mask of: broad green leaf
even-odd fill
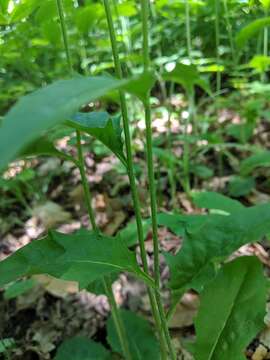
[[[54,146],[53,142],[48,139],[44,136],[36,140],[29,144],[26,148],[22,150],[18,156],[20,158],[30,157],[35,156],[52,156],[57,157],[74,162],[74,158],[60,151]]]
[[[129,1],[125,1],[127,2],[119,3],[117,7],[118,13],[121,16],[126,16],[128,17],[133,16],[137,14],[137,10],[135,4],[135,3]]]
[[[265,10],[268,10],[270,6],[270,0],[259,0]]]
[[[159,345],[153,330],[150,325],[146,320],[132,312],[125,310],[118,311],[119,312],[124,324],[126,332],[130,350],[133,356],[132,359],[136,360],[147,359],[160,359],[160,354]],[[111,347],[115,352],[122,353],[122,349],[117,334],[112,317],[111,316],[107,322],[107,339]]]
[[[3,353],[4,353],[9,349],[14,347],[15,345],[15,340],[12,338],[7,338],[3,339],[0,339],[0,354]]]
[[[208,179],[212,177],[214,175],[214,171],[211,168],[204,165],[194,164],[196,165],[192,165],[190,171],[194,174],[200,178],[204,179]]]
[[[58,349],[54,360],[107,360],[111,359],[110,352],[102,345],[90,339],[83,337],[74,337],[63,342]]]
[[[239,47],[243,47],[246,43],[249,40],[257,35],[265,26],[269,26],[270,24],[270,17],[266,17],[264,18],[258,19],[252,22],[240,30],[236,37],[236,43]]]
[[[246,359],[244,352],[246,347],[249,343],[263,327],[263,321],[265,313],[267,291],[266,280],[263,274],[262,265],[256,257],[241,257],[236,260],[225,265],[219,272],[216,278],[208,284],[201,294],[200,309],[197,317],[195,321],[196,339],[194,350],[194,356],[196,360],[242,360]]]
[[[240,170],[241,173],[246,175],[252,172],[255,168],[260,167],[268,167],[270,164],[270,151],[263,151],[256,154],[252,155],[246,159],[241,163]]]
[[[11,14],[10,23],[12,23],[20,21],[27,17],[39,6],[39,2],[36,0],[25,0],[15,5],[14,9]]]
[[[32,279],[25,279],[27,280],[18,281],[12,284],[5,290],[4,295],[4,299],[12,299],[17,297],[27,292],[33,288],[36,284],[36,282]]]
[[[270,66],[270,57],[261,55],[255,55],[250,61],[248,65],[252,68],[256,70],[257,72],[262,73],[268,70]]]
[[[152,285],[152,281],[139,267],[137,263],[135,253],[131,252],[123,242],[118,238],[106,237],[101,235],[97,235],[91,231],[81,230],[69,235],[54,232],[50,232],[45,238],[31,243],[20,249],[6,259],[0,262],[0,288],[5,285],[22,277],[35,274],[46,274],[66,280],[79,282],[80,288],[87,288],[89,284],[103,276],[108,275],[117,271],[130,271],[143,280]]]
[[[7,11],[9,4],[10,0],[0,0],[0,9],[2,13],[2,14],[6,14],[7,12]]]
[[[229,214],[234,212],[235,211],[240,210],[244,208],[242,204],[236,200],[230,199],[230,198],[218,193],[214,192],[202,191],[204,192],[196,192],[192,193],[192,198],[195,205],[200,208],[203,208],[215,210],[221,210]]]
[[[81,113],[77,113],[72,119],[67,121],[66,124],[78,130],[80,130],[93,136],[99,140],[106,146],[121,160],[124,165],[126,165],[126,159],[123,150],[123,142],[121,136],[122,130],[120,124],[120,115],[112,116],[105,112],[101,111],[99,112]]]
[[[76,24],[80,32],[87,34],[95,24],[100,17],[105,13],[101,4],[90,4],[87,6],[79,7],[76,12],[75,17]]]
[[[255,180],[253,177],[246,177],[234,176],[230,181],[228,187],[228,191],[230,196],[237,197],[248,195],[255,186],[256,185]]]
[[[185,221],[186,217],[178,214],[160,213],[159,213],[157,217],[158,225],[160,226],[164,226],[168,228],[175,234],[179,236],[183,236],[185,232]]]
[[[124,228],[118,232],[118,236],[125,242],[128,247],[132,247],[138,243],[138,239],[137,226],[136,221],[132,221]],[[143,231],[144,235],[144,241],[151,227],[151,223],[150,219],[146,219],[148,220],[142,220]]]
[[[97,280],[96,280],[87,286],[86,290],[91,293],[98,295],[106,295],[106,290],[104,286],[104,281],[103,279],[99,279]],[[109,276],[106,276],[106,280],[111,284],[113,284],[113,282],[117,280],[119,273],[119,271],[111,273]]]
[[[196,65],[187,65],[179,63],[175,65],[175,69],[170,72],[168,72],[163,75],[164,80],[167,80],[175,82],[181,84],[185,89],[188,93],[190,93],[194,90],[194,86],[196,85],[200,87],[208,93],[210,94],[211,92],[210,88],[208,84],[204,79],[200,77],[200,75],[195,66]]]
[[[226,129],[226,133],[239,141],[243,143],[247,143],[252,136],[255,128],[256,123],[245,123],[241,124],[230,124]]]
[[[183,246],[178,253],[174,256],[170,254],[165,254],[167,262],[169,266],[171,275],[170,286],[176,298],[188,289],[193,288],[200,290],[205,284],[206,280],[209,280],[205,274],[211,272],[210,269],[245,244],[259,240],[266,234],[270,233],[270,204],[263,204],[257,206],[236,210],[230,215],[203,215],[197,218],[194,229],[187,222],[185,233]]]
[[[78,110],[81,106],[102,96],[113,90],[121,89],[125,89],[132,92],[140,98],[143,99],[147,91],[153,83],[154,79],[152,74],[147,73],[127,80],[119,80],[109,77],[83,77],[79,76],[68,80],[63,80],[57,81],[20,99],[14,107],[7,114],[0,129],[0,151],[1,155],[0,162],[0,169],[6,166],[19,152],[26,145],[38,137],[42,136],[43,132],[60,122],[71,118]],[[12,139],[12,147],[10,142]]]

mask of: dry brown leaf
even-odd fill
[[[190,293],[186,293],[180,303],[177,305],[176,310],[169,324],[170,329],[171,328],[181,328],[186,327],[192,325],[195,317],[196,316],[199,305],[199,300],[198,295]]]
[[[43,204],[35,206],[32,211],[34,217],[38,218],[44,227],[47,229],[54,227],[57,225],[67,222],[71,219],[71,214],[63,209],[61,206],[51,201],[48,201]]]
[[[77,282],[68,281],[54,278],[48,275],[35,275],[34,277],[36,281],[40,284],[51,294],[57,297],[62,298],[66,297],[69,294],[73,294],[79,292],[79,287]]]
[[[262,360],[266,359],[266,356],[268,352],[266,348],[261,344],[256,348],[256,349],[253,355],[252,356],[252,360]]]
[[[103,230],[105,234],[110,235],[110,236],[115,234],[121,225],[122,225],[126,218],[127,214],[122,211],[115,211],[114,214],[114,216],[110,221],[104,228]]]

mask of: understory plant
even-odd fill
[[[268,287],[261,262],[255,256],[243,256],[235,259],[231,255],[244,245],[260,240],[270,233],[270,203],[246,207],[240,202],[215,192],[192,192],[190,178],[190,158],[188,125],[191,120],[196,136],[201,134],[194,115],[196,88],[212,96],[209,84],[200,74],[192,58],[189,1],[185,0],[186,18],[186,33],[189,64],[178,62],[173,69],[162,74],[162,81],[173,88],[176,83],[184,89],[189,105],[189,116],[184,128],[183,178],[180,182],[188,196],[197,208],[207,210],[199,214],[189,215],[176,211],[172,213],[158,212],[155,165],[153,157],[153,144],[151,102],[151,91],[157,79],[150,56],[150,5],[148,0],[141,0],[139,5],[142,37],[141,73],[125,78],[120,55],[116,26],[119,22],[113,13],[114,1],[106,0],[102,3],[110,41],[115,75],[91,76],[75,74],[62,1],[56,0],[69,77],[56,81],[20,98],[4,117],[0,131],[0,170],[5,171],[10,163],[20,159],[27,159],[42,155],[57,157],[73,163],[79,169],[91,229],[82,228],[68,235],[51,229],[44,237],[21,248],[0,262],[0,288],[4,288],[6,294],[18,294],[33,285],[26,278],[36,274],[46,274],[62,280],[78,282],[80,289],[97,294],[106,294],[110,305],[111,314],[106,323],[108,347],[93,340],[77,337],[64,341],[57,350],[55,360],[113,359],[116,353],[122,359],[181,359],[183,347],[197,360],[236,360],[245,359],[245,348],[263,327]],[[120,161],[128,176],[137,228],[135,244],[139,243],[140,255],[138,259],[125,229],[113,237],[103,234],[98,227],[92,202],[91,185],[88,181],[85,164],[85,148],[83,140],[86,136],[94,137],[109,149]],[[142,219],[142,207],[139,196],[139,183],[134,170],[133,142],[130,130],[130,98],[140,101],[144,110],[145,130],[145,154],[147,165],[147,180],[150,203],[150,219]],[[153,318],[151,323],[133,312],[119,308],[115,299],[112,286],[122,272],[128,272],[146,285]],[[172,339],[168,324],[184,294],[190,290],[196,291],[200,298],[200,307],[195,322],[196,341],[179,345],[178,339]],[[164,305],[161,290],[160,267],[160,246],[158,232],[160,226],[166,227],[175,235],[183,238],[181,249],[174,255],[168,252],[162,254],[170,271],[170,279],[167,285],[170,291],[170,307]],[[59,150],[49,136],[57,128],[68,128],[76,135],[76,155]],[[82,112],[84,106],[107,96],[116,91],[120,112],[110,113],[103,110]],[[243,177],[249,175],[255,167],[269,164],[269,152],[253,155],[244,161],[240,171]],[[154,266],[153,274],[149,269],[145,244],[145,225],[152,230]],[[228,3],[224,0],[225,18],[229,36],[233,64],[236,60],[235,47],[228,11]],[[221,62],[219,50],[219,19],[215,20],[217,65]],[[6,353],[8,358],[12,341],[0,341],[0,352]],[[243,29],[237,42],[246,41],[251,31]],[[217,72],[216,89],[219,94],[221,88],[221,74]],[[216,16],[221,5],[215,0]]]

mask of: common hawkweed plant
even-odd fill
[[[192,57],[190,21],[190,0],[184,0],[187,52],[190,64],[176,63],[174,68],[162,74],[162,81],[173,89],[175,84],[184,88],[189,105],[189,116],[184,128],[184,152],[181,164],[183,177],[180,181],[188,196],[192,196],[197,207],[209,210],[210,212],[187,216],[176,209],[174,213],[158,212],[155,169],[154,165],[151,102],[151,90],[157,81],[150,53],[151,8],[148,0],[141,0],[138,6],[140,13],[140,29],[142,35],[141,58],[142,69],[140,74],[126,78],[122,67],[116,26],[118,21],[113,11],[115,5],[113,1],[103,0],[104,20],[108,31],[115,76],[82,76],[75,73],[70,47],[62,0],[56,0],[62,37],[69,76],[63,80],[58,80],[19,99],[4,118],[0,132],[0,168],[4,171],[13,160],[43,155],[56,157],[73,162],[79,171],[91,229],[82,228],[73,233],[65,234],[51,229],[42,239],[34,241],[18,250],[0,262],[0,288],[7,289],[19,280],[27,282],[34,274],[47,274],[59,279],[77,282],[81,290],[107,295],[112,314],[107,321],[107,346],[90,339],[78,338],[68,339],[57,349],[55,360],[78,359],[83,360],[120,358],[130,360],[149,359],[182,359],[184,347],[196,360],[243,360],[245,348],[263,327],[267,293],[267,283],[260,260],[252,256],[245,256],[232,260],[231,255],[243,245],[259,240],[270,232],[270,203],[247,207],[240,202],[214,192],[191,193],[189,136],[187,128],[191,122],[197,133],[198,125],[193,115],[195,104],[195,85],[211,95],[210,85],[199,74]],[[86,174],[84,146],[82,140],[83,136],[92,136],[105,145],[119,160],[127,173],[133,202],[140,256],[140,263],[133,248],[129,246],[129,239],[120,234],[113,237],[103,234],[97,225],[91,190]],[[139,184],[134,167],[133,144],[130,128],[129,96],[137,98],[143,106],[145,125],[145,156],[147,164],[147,181],[151,215],[147,222],[152,229],[154,268],[153,274],[148,267],[141,205],[138,188]],[[149,322],[137,314],[118,307],[113,291],[112,285],[122,272],[128,272],[146,285],[153,321]],[[200,306],[195,322],[195,342],[180,344],[178,338],[172,339],[168,324],[184,294],[191,289],[199,294]],[[182,248],[175,254],[162,252],[171,275],[167,286],[170,291],[170,306],[164,305],[161,291],[159,226],[166,226],[172,233],[183,237]],[[70,127],[76,134],[76,155],[63,152],[56,148],[48,135],[57,127]],[[112,92],[117,92],[121,111],[113,115],[103,110],[88,112],[79,111],[87,104],[104,97]],[[214,0],[217,65],[221,60],[219,51],[220,35],[219,0]],[[232,29],[228,12],[228,1],[223,1],[233,61],[236,57]],[[248,174],[260,160],[248,159],[241,169],[243,176]],[[236,42],[247,42],[251,34],[250,27],[239,32]],[[216,92],[221,90],[221,74],[216,72]],[[0,343],[8,357],[8,341]],[[256,25],[256,31],[263,28],[262,23]]]

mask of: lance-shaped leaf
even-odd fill
[[[205,91],[211,95],[211,91],[209,86],[207,82],[202,78],[201,78],[199,73],[195,65],[189,65],[178,63],[175,67],[171,72],[168,72],[163,75],[164,80],[167,80],[175,82],[182,85],[188,93],[192,93],[196,84],[198,86],[200,87]]]
[[[151,285],[153,284],[151,279],[140,268],[137,263],[135,254],[127,248],[126,244],[118,238],[106,237],[101,235],[97,235],[91,231],[81,230],[68,235],[57,232],[51,232],[44,238],[29,244],[17,251],[6,259],[0,262],[0,288],[8,283],[24,276],[36,274],[48,274],[57,278],[72,281],[77,281],[81,288],[86,288],[89,284],[105,275],[113,273],[116,271],[128,271],[134,274]]]
[[[150,325],[146,320],[132,312],[125,310],[120,310],[119,313],[121,317],[124,324],[128,342],[129,342],[129,347],[133,356],[132,355],[132,359],[136,360],[147,359],[160,359],[160,354],[159,345],[156,337],[153,330]],[[107,339],[112,348],[115,352],[122,353],[122,349],[117,334],[112,317],[110,317],[107,323]]]
[[[219,272],[216,278],[208,284],[201,294],[201,299],[199,312],[195,321],[196,335],[196,341],[194,345],[194,356],[196,360],[245,360],[244,352],[245,348],[249,343],[263,327],[263,320],[265,313],[267,289],[266,283],[266,279],[264,278],[262,266],[258,259],[254,257],[241,257],[234,261],[225,265]]]
[[[210,192],[204,191],[202,192],[194,192],[192,195],[193,201],[198,208],[203,208],[215,210],[221,210],[227,213],[232,213],[235,211],[240,210],[245,207],[239,202],[240,201],[234,200],[221,194],[214,192]]]
[[[83,337],[74,337],[63,342],[58,349],[54,360],[107,360],[111,359],[111,355],[109,351],[102,345],[90,339]]]
[[[239,47],[243,47],[246,43],[249,40],[258,34],[265,26],[269,26],[270,24],[270,17],[266,17],[264,18],[258,19],[250,23],[246,26],[242,28],[236,37],[236,43]]]
[[[101,141],[107,147],[121,160],[124,165],[126,165],[126,161],[125,156],[123,152],[123,142],[121,136],[122,130],[120,124],[120,115],[112,116],[105,112],[92,112],[88,113],[77,113],[72,119],[67,121],[66,124],[74,128],[85,132]]]
[[[53,142],[44,136],[40,138],[39,139],[32,142],[28,145],[18,154],[18,158],[25,158],[35,156],[49,156],[58,157],[62,159],[67,160],[74,162],[76,162],[76,161],[73,157],[68,155],[63,152],[59,151],[54,145]]]
[[[260,205],[235,211],[230,215],[210,215],[198,217],[195,223],[196,227],[192,228],[191,223],[186,222],[186,228],[183,246],[176,256],[166,254],[166,259],[170,269],[171,277],[170,286],[176,298],[189,288],[193,288],[200,290],[214,273],[211,269],[214,265],[230,255],[240,247],[248,243],[259,240],[264,235],[270,232],[270,203]]]
[[[0,162],[0,169],[6,166],[19,152],[24,147],[30,142],[38,137],[42,136],[44,131],[62,121],[69,119],[78,111],[80,107],[89,102],[95,100],[113,90],[126,90],[136,95],[143,100],[146,93],[153,84],[153,75],[147,73],[132,78],[128,80],[119,80],[109,77],[84,77],[78,76],[68,80],[63,80],[57,81],[20,99],[12,109],[7,114],[0,129],[0,151],[1,155]]]
[[[240,168],[240,172],[245,175],[246,175],[252,172],[255,168],[260,167],[266,167],[270,166],[270,151],[262,151],[258,153],[253,155],[252,155],[246,159],[242,162]]]

